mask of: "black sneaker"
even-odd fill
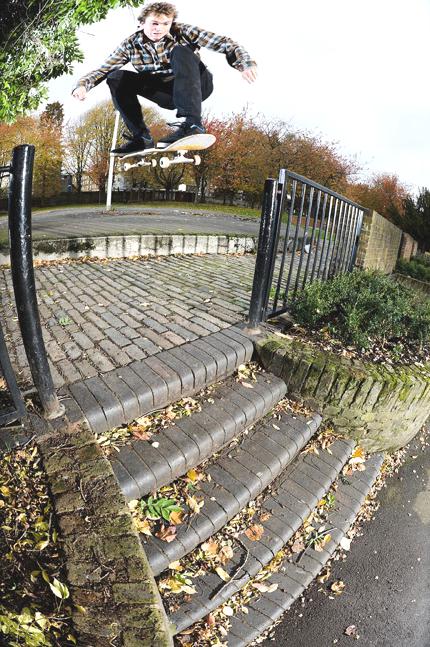
[[[150,135],[149,137],[142,137],[133,139],[116,148],[110,151],[114,154],[124,155],[129,154],[135,152],[139,152],[149,148],[154,148],[155,144],[153,139]]]
[[[172,133],[166,136],[159,140],[157,144],[157,148],[164,148],[185,137],[194,135],[199,134],[205,134],[206,132],[205,128],[200,124],[192,124],[185,122],[182,123],[170,124],[168,125],[177,126],[177,128]]]

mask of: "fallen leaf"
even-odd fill
[[[293,544],[291,548],[291,549],[293,553],[298,553],[302,552],[305,548],[305,546],[304,542],[300,539],[296,539]]]
[[[260,540],[264,533],[264,527],[259,524],[255,524],[251,526],[245,531],[245,535],[252,541],[258,541]]]
[[[146,427],[151,425],[151,418],[147,416],[141,416],[141,417],[134,419],[136,420],[132,421],[138,425]]]
[[[137,428],[133,428],[132,431],[132,436],[136,438],[143,441],[147,441],[150,440],[153,435],[153,433],[152,432]]]
[[[195,513],[199,513],[204,504],[204,500],[198,501],[194,496],[190,496],[186,498],[186,503],[191,510],[191,511]]]
[[[223,546],[219,552],[219,557],[222,564],[225,565],[233,556],[233,549],[228,545],[224,546]]]
[[[220,578],[225,582],[229,581],[230,579],[230,575],[221,567],[219,566],[215,568],[215,571]]]
[[[134,521],[136,528],[138,532],[147,536],[152,536],[150,520],[146,519],[135,518]]]
[[[172,524],[177,525],[183,523],[184,513],[182,510],[180,511],[174,511],[170,514],[170,518],[169,520]]]
[[[218,553],[219,547],[219,543],[211,539],[207,540],[209,541],[203,543],[201,546],[202,549],[206,554],[214,556]]]
[[[344,633],[348,636],[352,636],[356,635],[357,631],[357,627],[355,625],[351,625],[346,628]]]
[[[176,537],[176,533],[177,531],[176,526],[170,526],[164,527],[166,526],[162,525],[161,529],[154,535],[161,540],[166,542],[169,543],[173,541]]]
[[[318,552],[322,552],[326,544],[328,544],[331,540],[331,536],[330,534],[326,534],[323,538],[315,542],[314,546],[314,550]]]
[[[265,511],[260,514],[260,521],[264,522],[270,519],[272,515],[270,512],[266,511]]]
[[[278,583],[266,584],[263,582],[253,582],[252,587],[262,593],[270,593],[276,591],[278,588]]]
[[[351,541],[352,540],[345,536],[341,538],[340,545],[340,546],[343,550],[348,551],[350,550]]]
[[[181,564],[180,560],[177,560],[169,564],[169,569],[173,570],[178,571],[178,572],[183,571],[183,567]]]
[[[213,627],[216,625],[216,621],[214,616],[211,612],[207,617],[206,619],[206,623],[209,627]]]
[[[337,595],[338,595],[342,594],[345,588],[345,583],[341,580],[336,580],[331,584],[330,589],[331,591]]]
[[[331,572],[330,569],[326,568],[317,578],[317,581],[322,584],[328,581]]]
[[[246,387],[245,388],[251,389],[255,388],[251,384],[246,382],[242,382],[242,386]]]

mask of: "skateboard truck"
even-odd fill
[[[134,168],[145,166],[149,166],[153,168],[157,167],[157,160],[155,159],[148,160],[142,159],[137,162],[132,164],[132,163],[125,162],[123,166],[124,170],[124,171],[128,171],[129,169]]]
[[[178,151],[178,152],[172,160],[168,157],[161,157],[159,160],[159,164],[161,168],[168,168],[170,165],[182,163],[198,165],[202,164],[201,163],[201,158],[199,155],[195,155],[191,158],[187,157],[183,154],[189,151]]]

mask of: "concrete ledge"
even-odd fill
[[[407,444],[425,424],[430,412],[430,365],[420,366],[414,365],[393,367],[389,365],[373,364],[338,356],[321,350],[300,340],[270,336],[256,343],[256,350],[264,367],[276,375],[283,378],[287,385],[287,391],[290,395],[299,396],[333,423],[338,431],[356,440],[367,450],[373,452],[397,449]]]
[[[242,254],[256,251],[256,237],[231,235],[193,235],[189,234],[177,235],[153,235],[145,234],[143,235],[88,237],[51,240],[37,240],[33,242],[33,256],[35,261],[58,261],[82,258],[126,258],[140,256],[165,256],[178,254]],[[0,265],[10,265],[9,252],[5,250],[0,252]]]
[[[169,625],[160,596],[127,506],[119,488],[109,462],[102,453],[93,434],[83,423],[51,431],[38,437],[37,443],[42,455],[60,529],[62,547],[65,555],[68,583],[73,604],[84,608],[85,612],[75,608],[72,618],[79,645],[93,645],[97,647],[143,645],[158,647],[173,647],[173,642]]]
[[[430,298],[430,282],[422,281],[406,275],[397,273],[393,275],[395,279],[404,285],[419,293],[424,295]]]

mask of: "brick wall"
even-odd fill
[[[400,247],[399,258],[408,261],[416,255],[418,251],[418,244],[416,240],[411,236],[405,232],[402,233],[402,238]]]
[[[356,260],[356,266],[365,269],[378,269],[388,274],[393,271],[397,261],[402,238],[402,231],[375,211],[370,211],[364,215],[362,231],[360,235],[359,243]]]

